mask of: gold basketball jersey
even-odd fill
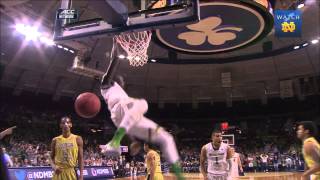
[[[308,167],[310,167],[314,166],[315,162],[310,155],[307,155],[304,150],[303,148],[303,155],[306,163]],[[305,143],[309,142],[313,143],[316,147],[318,152],[320,152],[320,145],[318,141],[313,137],[312,137],[305,139],[303,143],[303,147]],[[320,171],[318,172],[316,172],[315,174],[320,180]]]
[[[72,168],[76,167],[77,163],[78,152],[78,148],[76,140],[77,139],[77,135],[72,134],[67,138],[65,138],[61,135],[55,138],[56,142],[55,149],[55,157],[54,161],[56,165],[64,169],[65,168]]]
[[[154,158],[156,166],[155,173],[162,173],[161,168],[161,164],[160,157],[159,153],[155,152],[157,151],[151,150],[147,153],[147,157],[148,157],[152,156],[150,157]],[[147,160],[146,161],[147,169],[147,173],[150,174],[151,163]]]

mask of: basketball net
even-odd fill
[[[120,44],[122,48],[126,51],[127,55],[127,59],[129,60],[129,64],[132,66],[139,67],[137,66],[142,66],[148,62],[148,60],[147,49],[148,49],[152,34],[151,31],[142,31],[140,32],[135,32],[125,33],[118,35],[117,35],[113,38],[115,39],[117,44]]]

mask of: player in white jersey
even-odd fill
[[[219,130],[214,130],[211,135],[212,141],[202,147],[200,157],[200,168],[201,172],[204,177],[205,180],[227,180],[228,178],[228,174],[231,168],[231,161],[230,163],[231,154],[230,147],[226,144],[222,142],[222,132]],[[208,166],[206,171],[205,167],[205,162],[207,161]]]
[[[111,141],[105,145],[100,146],[102,153],[107,153],[110,155],[120,155],[120,143],[125,134],[127,134],[132,137],[150,143],[159,145],[168,163],[172,164],[172,168],[179,180],[183,179],[179,162],[179,157],[175,142],[171,134],[149,119],[144,116],[148,109],[148,103],[143,99],[138,99],[129,97],[123,88],[124,86],[124,79],[120,76],[116,76],[118,77],[113,79],[119,59],[115,58],[111,62],[108,70],[102,79],[101,86],[101,93],[106,103],[111,114],[111,118],[117,129]]]
[[[244,172],[243,171],[240,158],[239,154],[235,152],[235,151],[234,147],[230,147],[231,153],[231,171],[229,175],[229,180],[236,180],[239,176],[239,170],[240,168],[240,172]]]

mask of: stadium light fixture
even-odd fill
[[[299,9],[303,8],[305,5],[304,3],[300,3],[297,7]]]
[[[49,46],[51,46],[55,44],[53,40],[43,36],[42,36],[39,38],[40,42],[41,42]]]
[[[123,55],[119,55],[118,58],[123,59],[126,57]]]
[[[311,41],[312,44],[316,44],[320,41],[317,39],[315,39]]]
[[[36,27],[30,26],[26,26],[24,30],[26,31],[22,34],[25,35],[26,40],[30,40],[35,41],[40,37],[40,33],[38,32],[38,28]]]

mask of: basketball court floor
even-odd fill
[[[292,172],[278,172],[276,173],[273,172],[269,173],[246,173],[245,176],[240,177],[234,180],[300,180],[301,176],[301,174],[300,173]],[[198,173],[188,173],[183,175],[186,177],[186,180],[199,180],[203,179],[202,175]],[[142,176],[138,177],[134,177],[136,178],[131,177],[127,178],[120,178],[116,180],[145,180],[145,177],[140,177]],[[174,175],[170,174],[163,175],[165,180],[174,180],[176,179]]]

